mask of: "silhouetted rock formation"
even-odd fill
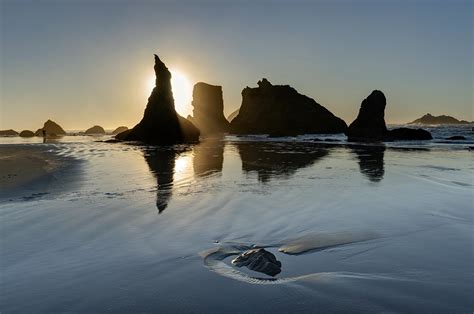
[[[132,130],[123,132],[117,135],[116,138],[129,141],[141,141],[146,143],[159,144],[170,144],[190,142],[195,142],[199,140],[200,132],[191,122],[178,115],[175,110],[171,82],[171,73],[163,62],[155,54],[155,63],[154,68],[156,76],[156,85],[150,96],[142,119]]]
[[[237,109],[228,116],[227,119],[229,122],[233,122],[231,121],[239,114],[239,110],[241,109]]]
[[[386,99],[383,93],[378,90],[374,90],[367,98],[363,100],[357,117],[349,126],[345,133],[348,136],[349,140],[366,140],[364,139],[382,140],[387,132],[387,129],[384,118],[384,113],[386,105]]]
[[[222,172],[223,162],[223,157],[225,144],[222,136],[215,136],[211,137],[206,137],[202,139],[199,144],[193,147],[193,164],[194,174],[199,177],[203,177]]]
[[[179,156],[179,152],[174,149],[155,149],[157,150],[145,151],[144,153],[144,157],[151,171],[157,179],[157,187],[156,206],[159,212],[160,213],[166,209],[171,198],[173,185],[175,164],[175,159]]]
[[[188,119],[198,127],[202,134],[219,133],[227,132],[229,128],[229,123],[225,118],[223,112],[223,101],[222,86],[216,86],[201,82],[200,83],[195,84],[193,90],[193,97],[192,106],[194,107],[193,112],[193,117],[188,116]]]
[[[100,126],[96,125],[86,130],[85,133],[87,135],[92,135],[105,134],[105,130]]]
[[[388,130],[385,123],[384,116],[384,112],[386,105],[386,99],[383,93],[378,90],[374,90],[367,98],[363,100],[357,117],[349,126],[345,133],[347,136],[349,141],[368,141],[401,140],[425,140],[432,139],[431,134],[427,131],[420,129],[399,128],[399,129]]]
[[[0,130],[0,136],[4,137],[9,136],[17,136],[20,134],[12,129],[8,129],[10,130]]]
[[[440,116],[434,116],[428,113],[422,117],[411,122],[408,124],[421,124],[432,125],[453,124],[470,124],[471,122],[463,120],[459,120],[451,116],[442,115]]]
[[[312,145],[309,143],[296,143],[282,142],[278,143],[266,142],[234,142],[237,148],[242,161],[242,170],[245,172],[257,172],[259,181],[263,182],[267,182],[274,178],[287,178],[295,174],[298,169],[310,166],[330,153],[326,149],[321,147],[316,144]]]
[[[65,135],[66,133],[63,129],[63,128],[53,121],[51,120],[47,120],[44,124],[42,128],[38,129],[35,133],[35,136],[43,136],[43,130],[47,131],[46,132],[46,135],[52,136],[56,136]]]
[[[115,135],[123,132],[128,130],[128,127],[124,126],[120,126],[118,127],[114,130],[112,132],[113,135]]]
[[[466,140],[466,137],[462,136],[453,136],[446,138],[446,140]]]
[[[245,266],[251,270],[258,272],[264,273],[270,276],[274,276],[280,273],[282,264],[276,259],[275,255],[269,252],[262,248],[258,248],[249,250],[248,250],[239,255],[234,259],[232,260],[232,264],[238,267]]]
[[[239,134],[265,134],[292,135],[312,133],[343,133],[347,127],[346,123],[341,119],[335,116],[328,110],[310,98],[300,94],[293,88],[288,85],[272,85],[267,79],[262,79],[258,84],[258,88],[252,88],[246,87],[242,92],[242,104],[239,110],[239,114],[231,121],[231,132]]]
[[[34,137],[35,135],[36,134],[32,131],[28,130],[24,130],[20,132],[19,136],[22,137]]]
[[[382,180],[384,175],[384,158],[385,146],[352,146],[351,149],[357,156],[359,163],[360,172],[367,177],[370,181],[374,182],[378,182]]]

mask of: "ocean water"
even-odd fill
[[[65,166],[44,184],[36,184],[0,194],[1,268],[0,312],[4,313],[47,312],[314,312],[413,312],[472,313],[474,308],[473,201],[474,167],[472,130],[468,128],[433,128],[434,140],[426,142],[394,142],[377,145],[346,143],[343,136],[301,136],[297,138],[268,138],[261,136],[233,136],[205,138],[200,144],[158,147],[96,142],[107,138],[67,137],[42,144],[40,139],[2,138],[0,148],[30,146],[65,160]],[[237,253],[215,254],[254,246],[264,247],[282,263],[281,273],[273,277],[230,264]],[[460,134],[467,136],[467,141],[449,142],[445,137]],[[291,248],[298,254],[285,254],[279,250]]]

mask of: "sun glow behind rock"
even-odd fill
[[[182,72],[174,69],[170,69],[172,76],[171,82],[176,111],[181,115],[185,117],[191,113],[192,89],[193,87],[191,82],[186,75]],[[155,86],[155,76],[153,75],[148,78],[146,84],[146,88],[148,95],[149,95]]]

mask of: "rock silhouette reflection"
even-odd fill
[[[328,155],[329,151],[327,149],[306,143],[270,142],[236,142],[235,145],[237,148],[242,161],[242,171],[249,172],[255,171],[258,175],[258,180],[262,182],[267,182],[274,178],[287,178],[293,175],[298,169],[310,166],[319,160]]]
[[[166,148],[159,148],[144,151],[144,157],[151,171],[157,179],[157,187],[156,206],[159,212],[160,213],[166,209],[172,196],[175,167],[175,160],[184,150],[178,150],[172,147],[168,147]]]
[[[223,136],[215,136],[211,137],[202,138],[199,144],[194,146],[193,151],[193,167],[195,176],[199,177],[203,177],[222,172],[223,164],[224,156],[223,158],[225,144],[223,140]]]
[[[384,175],[384,158],[385,146],[358,146],[351,148],[353,152],[357,155],[360,171],[364,175],[372,182],[379,182],[383,179]]]

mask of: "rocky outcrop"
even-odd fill
[[[114,130],[112,132],[113,135],[115,135],[123,132],[128,130],[128,127],[124,126],[120,126],[118,127]]]
[[[470,124],[471,122],[463,120],[459,120],[451,116],[443,115],[438,116],[434,116],[429,113],[427,113],[427,114],[418,119],[414,120],[408,124],[418,124],[433,125],[454,124]]]
[[[193,90],[193,99],[192,104],[193,108],[193,116],[188,116],[188,120],[195,124],[203,134],[222,133],[227,132],[229,128],[229,123],[226,119],[223,113],[224,106],[223,103],[223,95],[221,86],[216,86],[201,82],[195,84]]]
[[[105,134],[105,130],[100,126],[96,125],[86,130],[85,133],[87,135],[101,135]]]
[[[56,136],[65,135],[66,133],[60,125],[51,120],[47,120],[44,124],[42,128],[38,129],[35,133],[35,136],[43,136],[43,129],[46,133],[46,135],[52,136]]]
[[[34,137],[35,135],[36,134],[32,131],[28,130],[24,130],[20,132],[19,136],[22,137]]]
[[[0,136],[2,137],[13,136],[17,136],[20,134],[12,129],[8,129],[10,130],[0,130]]]
[[[237,109],[228,116],[227,119],[229,122],[233,122],[232,121],[239,113],[239,109]]]
[[[171,144],[191,142],[195,142],[199,140],[200,131],[189,121],[178,115],[175,110],[171,82],[171,73],[166,66],[156,54],[154,67],[156,78],[156,84],[149,98],[142,120],[132,129],[116,135],[116,138],[129,141],[139,141],[152,144]]]
[[[349,140],[365,140],[369,139],[376,140],[382,140],[387,132],[386,124],[384,118],[384,113],[386,105],[386,99],[383,93],[378,90],[374,90],[367,98],[362,101],[358,116],[350,125],[345,133],[348,136]]]
[[[242,104],[239,110],[239,114],[231,122],[231,132],[238,134],[267,134],[292,135],[314,133],[343,133],[347,127],[346,123],[341,119],[335,116],[328,110],[310,98],[300,94],[293,88],[288,85],[272,85],[267,79],[262,79],[258,84],[258,88],[252,88],[246,87],[242,92]]]
[[[447,140],[466,140],[466,137],[462,136],[458,136],[460,135],[456,136],[452,136],[445,139]]]
[[[362,101],[358,116],[349,126],[345,133],[347,136],[349,141],[382,141],[405,140],[427,140],[432,139],[431,135],[428,131],[420,129],[401,128],[390,130],[387,129],[384,117],[384,113],[386,105],[386,99],[384,94],[378,90],[374,90],[367,98]]]
[[[239,255],[234,259],[232,260],[232,264],[238,267],[245,266],[251,270],[259,272],[264,273],[270,276],[274,276],[280,273],[282,264],[276,259],[275,255],[269,252],[262,248],[257,248],[248,250]]]
[[[404,140],[431,140],[432,136],[430,132],[422,129],[402,128],[396,128],[398,129],[389,130],[386,135],[384,139],[385,141]]]

